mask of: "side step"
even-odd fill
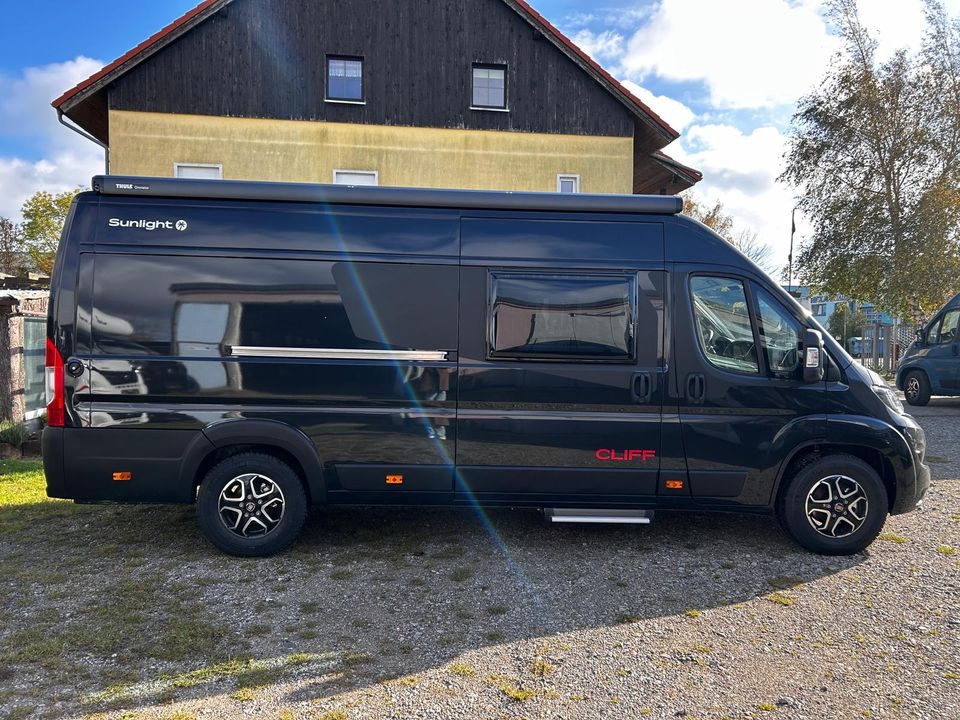
[[[651,524],[655,512],[651,510],[588,509],[554,508],[546,508],[544,512],[549,520],[554,523],[591,523],[614,524]]]

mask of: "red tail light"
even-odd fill
[[[47,410],[47,424],[52,427],[64,427],[65,421],[64,362],[58,350],[51,340],[47,339],[46,348],[45,371],[45,379]]]

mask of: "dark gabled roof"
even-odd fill
[[[74,87],[52,102],[53,107],[66,113],[85,99],[116,79],[234,0],[205,0],[194,8],[155,34]],[[604,69],[584,51],[535,10],[526,0],[503,0],[506,4],[537,29],[586,72],[592,76],[642,121],[669,141],[679,138],[679,133]]]

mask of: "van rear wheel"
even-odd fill
[[[850,455],[838,454],[826,456],[801,466],[782,495],[778,509],[779,518],[788,534],[803,547],[815,553],[826,555],[850,555],[862,551],[874,541],[884,525],[889,507],[887,491],[881,478],[873,468],[861,459]]]
[[[920,371],[912,371],[905,377],[903,386],[905,399],[910,406],[926,406],[929,402],[931,397],[931,393],[929,381],[925,373]]]
[[[198,521],[207,538],[221,550],[232,555],[244,557],[264,557],[282,551],[294,542],[305,524],[307,508],[306,495],[300,478],[290,466],[277,458],[259,453],[242,453],[226,459],[211,469],[201,483],[197,504]]]

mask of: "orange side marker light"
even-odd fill
[[[389,485],[402,485],[404,481],[403,475],[386,475],[386,483]]]
[[[113,472],[113,481],[118,482],[128,482],[132,480],[132,472],[126,471],[122,472]]]
[[[666,480],[666,488],[673,490],[679,490],[683,489],[684,485],[683,480]]]

